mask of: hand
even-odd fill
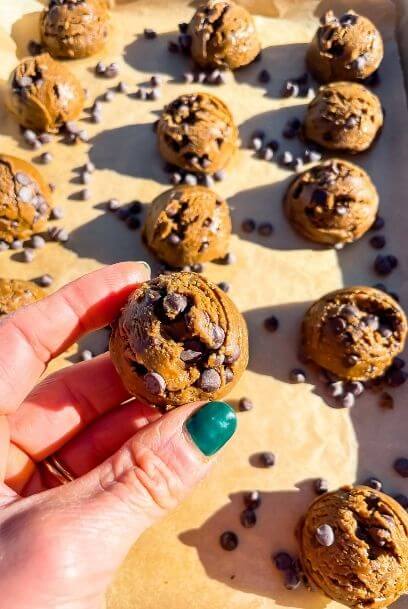
[[[134,542],[143,531],[182,500],[188,492],[210,469],[213,459],[205,456],[218,450],[235,431],[236,415],[227,405],[185,406],[163,416],[154,408],[139,402],[127,394],[107,354],[67,368],[47,377],[36,385],[48,362],[84,334],[106,325],[115,317],[135,286],[149,278],[149,271],[141,263],[121,263],[100,270],[81,278],[52,295],[5,318],[0,324],[0,606],[17,609],[100,609],[110,579]],[[65,484],[49,468],[47,459],[53,454],[73,480]]]

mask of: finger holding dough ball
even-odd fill
[[[379,98],[361,84],[348,82],[339,82],[322,86],[313,100],[309,104],[304,124],[304,135],[306,139],[314,142],[327,149],[347,151],[353,154],[361,152],[369,148],[373,142],[383,124],[383,112]]]
[[[366,287],[350,287],[331,292],[314,303],[305,314],[302,326],[302,351],[304,356],[343,379],[364,381],[381,376],[392,363],[393,359],[403,350],[407,332],[407,320],[404,312],[397,302],[389,295],[377,289]]]
[[[313,502],[299,525],[298,536],[300,544],[300,555],[302,567],[309,583],[315,586],[332,599],[354,609],[379,609],[387,607],[407,591],[408,583],[408,517],[406,511],[390,496],[365,486],[346,486],[334,492],[326,493]]]
[[[183,185],[168,190],[157,197],[150,206],[144,227],[144,237],[148,246],[158,258],[170,266],[179,267],[205,262],[223,257],[227,254],[231,228],[231,220],[228,204],[213,191],[203,186],[193,186]]]
[[[22,307],[33,303],[45,297],[47,292],[31,281],[15,279],[10,279],[0,278],[0,316],[7,315],[14,312]]]
[[[9,155],[0,155],[0,239],[10,244],[15,240],[23,241],[40,232],[45,228],[52,208],[50,188],[36,168],[24,160]]]
[[[378,193],[368,174],[361,168],[349,162],[338,159],[332,159],[315,166],[296,177],[289,186],[284,199],[284,205],[287,217],[295,230],[305,238],[318,243],[334,245],[353,242],[362,236],[372,225],[375,220],[379,202]]]
[[[99,0],[51,0],[49,6],[42,12],[40,25],[42,42],[52,56],[58,58],[83,58],[93,55],[101,50],[105,45],[109,32],[109,15],[107,9],[107,5]]]
[[[187,171],[206,173],[213,173],[225,167],[238,146],[238,131],[230,111],[224,102],[215,96],[201,92],[182,95],[165,107],[158,123],[157,132],[159,150],[162,156],[166,161]]]
[[[38,132],[49,132],[56,133],[65,123],[76,119],[82,111],[84,104],[84,93],[80,83],[65,65],[52,59],[48,52],[40,55],[23,60],[12,73],[9,80],[8,107],[15,116],[20,125]]]
[[[252,17],[247,9],[229,0],[208,0],[200,4],[189,25],[188,32],[191,37],[191,55],[195,62],[203,67],[226,68],[233,70],[251,63],[259,53],[261,49]]]
[[[194,401],[219,399],[229,392],[244,372],[248,362],[248,339],[245,321],[231,300],[223,291],[200,275],[195,273],[182,272],[162,275],[142,285],[133,292],[118,319],[113,323],[110,344],[111,358],[125,386],[130,393],[165,410]]]
[[[339,80],[350,81],[366,79],[378,68],[382,60],[384,51],[382,38],[380,33],[372,22],[367,18],[349,10],[338,19],[330,9],[321,19],[321,24],[308,48],[306,59],[308,68],[317,80],[325,83]]]

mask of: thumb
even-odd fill
[[[146,426],[135,435],[117,452],[110,458],[85,476],[58,490],[68,494],[80,501],[81,519],[90,519],[96,536],[98,531],[110,540],[111,558],[120,562],[141,533],[158,519],[177,506],[189,492],[208,472],[214,460],[214,455],[222,448],[235,432],[237,424],[236,415],[232,407],[223,402],[211,402],[200,406],[194,404],[178,408]]]

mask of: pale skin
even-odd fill
[[[128,395],[107,354],[70,367],[40,380],[49,361],[86,333],[106,325],[116,316],[131,291],[140,283],[150,278],[148,269],[140,263],[119,263],[83,277],[43,300],[18,311],[0,322],[0,589],[1,606],[17,609],[102,609],[107,587],[130,548],[144,530],[177,505],[208,472],[214,460],[203,456],[188,437],[183,424],[198,405],[188,405],[163,416],[153,407],[142,404]],[[61,486],[53,476],[44,474],[41,460],[54,453],[76,479]]]

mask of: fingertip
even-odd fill
[[[118,273],[124,277],[128,282],[130,284],[135,284],[150,280],[151,274],[151,269],[147,262],[143,261],[125,261],[112,265],[109,267],[114,274]]]

